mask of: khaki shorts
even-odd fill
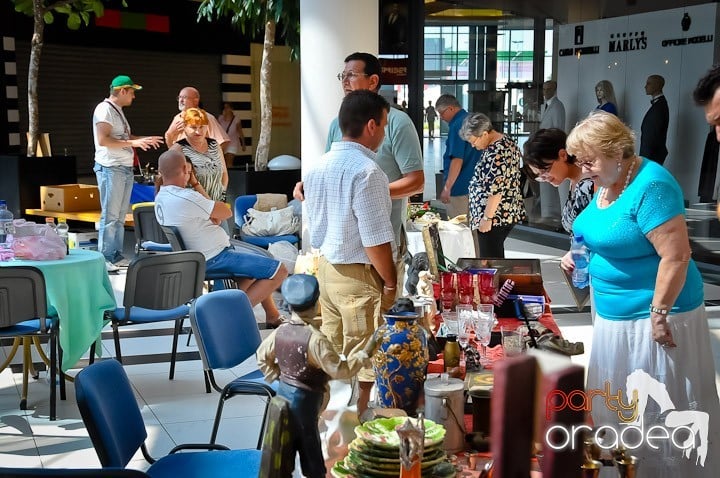
[[[346,356],[363,349],[378,327],[385,322],[381,315],[391,306],[392,296],[389,300],[382,293],[383,283],[379,275],[372,265],[358,264],[331,264],[322,256],[319,261],[318,278],[320,289],[320,302],[322,310],[322,323],[321,330],[329,339],[338,353],[342,353]],[[372,368],[363,368],[358,374],[358,380],[364,382],[374,382],[374,374]]]

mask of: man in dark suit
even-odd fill
[[[667,157],[668,151],[666,147],[666,143],[669,118],[669,109],[666,99],[663,94],[663,89],[665,81],[663,77],[659,75],[650,75],[647,79],[645,87],[646,94],[651,96],[651,107],[647,112],[642,122],[641,129],[641,141],[639,154],[662,165]]]

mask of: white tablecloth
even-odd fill
[[[454,262],[463,257],[475,257],[474,245],[471,230],[464,226],[459,226],[453,225],[453,230],[445,230],[441,227],[439,232],[444,256]],[[408,241],[408,248],[411,254],[415,254],[419,252],[425,252],[425,246],[423,241],[422,232],[412,230],[408,227],[407,233]]]

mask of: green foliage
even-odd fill
[[[78,30],[82,25],[89,26],[92,15],[99,17],[104,14],[104,9],[103,0],[43,0],[40,13],[45,24],[53,24],[56,14],[67,15],[66,25],[70,30]],[[33,5],[33,0],[11,0],[15,6],[15,10],[28,16],[34,16]],[[127,6],[123,0],[123,6]]]
[[[238,28],[244,34],[254,35],[265,30],[266,21],[273,20],[280,28],[280,32],[291,52],[293,59],[299,58],[300,32],[300,0],[203,0],[198,9],[198,21],[204,19],[211,22],[217,19],[229,17],[232,24]]]

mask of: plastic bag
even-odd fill
[[[300,226],[300,222],[298,217],[294,215],[294,208],[291,206],[281,209],[274,209],[270,211],[259,211],[250,207],[244,217],[245,222],[241,228],[243,233],[250,236],[272,236],[292,234],[298,231]]]
[[[44,224],[38,224],[20,219],[14,222],[15,228],[15,232],[13,244],[13,250],[16,258],[18,259],[42,261],[63,259],[66,255],[67,247],[63,239],[50,227]]]
[[[310,252],[298,254],[295,265],[294,273],[299,274],[306,274],[316,276],[318,272],[319,265],[320,251],[317,249],[312,249]]]
[[[268,245],[268,250],[273,256],[276,259],[283,263],[286,267],[288,271],[292,273],[295,269],[297,256],[298,256],[298,250],[296,246],[287,241],[277,241],[279,242],[272,243]]]

